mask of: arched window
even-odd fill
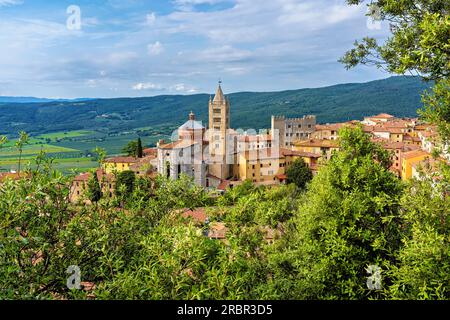
[[[166,177],[169,178],[170,178],[170,162],[167,161],[166,164]]]

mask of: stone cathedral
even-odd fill
[[[230,128],[230,101],[223,93],[220,81],[214,98],[210,97],[209,104],[209,126],[208,131],[201,122],[195,119],[195,115],[191,112],[189,116],[188,121],[178,128],[177,133],[177,140],[167,143],[160,141],[157,146],[158,152],[158,173],[169,178],[177,179],[183,174],[192,177],[195,183],[204,187],[215,187],[225,180],[231,177],[233,171],[232,168],[233,161],[236,150],[236,132]]]

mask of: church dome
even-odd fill
[[[193,112],[192,111],[189,115],[189,120],[179,127],[178,132],[180,138],[187,138],[194,139],[197,137],[202,137],[205,130],[205,128],[200,121],[195,121],[195,116]]]
[[[195,115],[191,110],[191,113],[189,115],[189,120],[181,126],[178,128],[181,130],[200,130],[204,129],[204,128],[201,122],[195,120]]]

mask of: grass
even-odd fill
[[[28,144],[23,147],[22,155],[24,156],[31,155],[35,155],[40,154],[41,150],[47,153],[61,153],[78,151],[79,150],[69,148],[52,145],[46,144]],[[11,156],[18,156],[18,150],[14,147],[5,147],[0,150],[0,157]]]
[[[81,172],[98,167],[98,163],[94,158],[93,151],[97,146],[106,149],[108,155],[116,155],[121,154],[124,146],[131,141],[141,137],[144,147],[156,144],[159,139],[168,139],[164,132],[173,129],[163,126],[156,126],[154,127],[143,127],[125,132],[105,133],[98,131],[79,130],[75,131],[59,132],[38,135],[29,138],[29,144],[24,146],[22,156],[22,166],[30,165],[35,166],[35,157],[42,151],[49,155],[49,157],[54,158],[54,167],[66,174],[70,174],[74,170]],[[13,170],[17,170],[18,164],[18,152],[15,146],[16,139],[12,139],[0,149],[0,172]]]
[[[86,136],[94,133],[94,131],[80,130],[76,130],[78,131],[58,132],[54,133],[42,134],[35,138],[39,140],[43,139],[58,140],[69,138],[73,138],[77,137]]]

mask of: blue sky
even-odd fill
[[[166,94],[214,93],[218,79],[222,79],[225,92],[250,91],[272,91],[324,86],[340,83],[363,82],[389,76],[372,68],[362,66],[348,72],[337,60],[356,40],[368,35],[382,40],[388,36],[388,26],[382,25],[380,29],[367,28],[366,5],[348,7],[343,0],[93,0],[0,0],[0,95],[49,97],[53,98],[147,96]],[[81,30],[72,30],[66,26],[70,16],[66,10],[72,5],[79,6],[81,15]]]

